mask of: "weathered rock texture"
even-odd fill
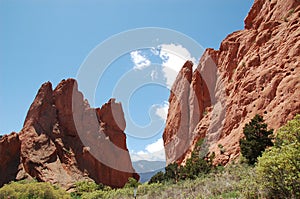
[[[167,163],[176,161],[183,164],[190,155],[198,139],[205,138],[210,151],[216,153],[216,163],[226,164],[240,155],[239,140],[242,136],[243,128],[256,114],[262,114],[269,128],[277,129],[295,116],[296,113],[300,113],[300,0],[255,0],[254,4],[245,20],[245,30],[235,32],[229,35],[221,44],[219,50],[207,49],[203,55],[197,68],[191,76],[191,67],[189,63],[185,64],[179,74],[172,88],[170,99],[170,106],[165,130],[163,135],[167,159]],[[227,152],[221,154],[218,147],[220,143]]]
[[[39,90],[37,95],[29,110],[25,120],[23,128],[19,134],[13,133],[9,135],[5,135],[0,141],[0,186],[12,180],[19,180],[27,178],[35,178],[40,181],[46,181],[54,184],[58,184],[67,189],[71,188],[76,181],[87,180],[93,180],[98,183],[102,183],[114,187],[122,187],[127,182],[129,177],[139,178],[132,167],[130,158],[126,144],[126,136],[124,133],[125,125],[124,115],[121,104],[112,99],[100,108],[94,109],[90,107],[87,101],[83,99],[82,93],[78,91],[76,81],[73,79],[64,80],[53,90],[50,82],[43,84]]]

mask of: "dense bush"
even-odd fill
[[[263,188],[265,189],[269,197],[280,198],[300,198],[300,115],[297,115],[293,120],[289,121],[286,125],[279,129],[276,139],[275,146],[263,153],[262,157],[258,158],[257,172],[260,180],[261,180]]]
[[[0,190],[0,198],[7,199],[5,198],[16,199],[28,199],[26,198],[35,199],[61,199],[70,198],[70,195],[65,191],[60,188],[53,186],[49,183],[32,181],[22,181],[18,182],[12,182],[9,184],[3,186]]]
[[[246,124],[243,130],[243,132],[245,136],[244,138],[240,140],[240,146],[242,155],[247,159],[249,164],[252,165],[256,162],[257,162],[257,159],[268,146],[272,146],[273,145],[272,141],[270,137],[273,133],[273,129],[269,130],[267,130],[267,124],[263,123],[264,122],[263,117],[259,115],[255,115],[255,117],[249,122],[251,123]]]
[[[164,180],[169,181],[178,182],[180,174],[180,169],[179,165],[175,162],[170,164],[165,168]]]

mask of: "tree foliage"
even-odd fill
[[[194,179],[200,175],[202,174],[206,174],[210,172],[212,167],[212,162],[215,155],[214,153],[207,157],[208,150],[203,139],[202,139],[197,142],[197,143],[194,150],[191,155],[191,159],[190,157],[186,162],[186,165],[181,167],[180,170],[180,178],[183,179]]]
[[[149,183],[149,184],[162,182],[164,179],[164,173],[161,171],[160,171],[153,176],[151,178],[148,183]]]
[[[300,115],[297,115],[293,120],[289,121],[286,125],[279,129],[276,138],[275,146],[271,148],[263,153],[262,157],[258,158],[257,172],[260,180],[261,180],[263,188],[265,189],[270,197],[281,198],[300,198]]]
[[[273,129],[269,130],[267,130],[267,124],[264,123],[263,117],[257,114],[250,122],[250,123],[246,124],[243,130],[243,132],[245,136],[244,138],[240,140],[240,146],[242,155],[247,159],[249,164],[252,165],[256,162],[257,162],[257,158],[262,155],[262,152],[269,146],[273,146],[272,140],[269,136],[273,134]]]
[[[180,170],[178,169],[180,169],[179,165],[175,162],[170,164],[165,168],[165,180],[175,180],[173,181],[178,182],[179,177],[180,173],[179,175]]]
[[[178,165],[176,162],[169,164],[165,169],[165,173],[161,172],[159,172],[150,179],[149,184],[154,183],[160,182],[169,181],[177,183],[180,180],[190,179],[194,179],[202,174],[207,174],[210,170],[211,172],[212,165],[212,161],[214,157],[214,154],[210,155],[212,156],[207,157],[207,152],[203,139],[202,139],[197,142],[193,152],[192,151],[191,157],[187,160],[185,165],[183,166]]]

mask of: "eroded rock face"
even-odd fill
[[[192,66],[193,66],[192,62],[188,61],[184,65],[179,73],[179,74],[175,81],[171,90],[171,94],[169,98],[169,105],[170,103],[169,110],[168,115],[166,123],[166,127],[164,132],[163,137],[167,158],[167,160],[172,159],[180,159],[183,157],[181,151],[185,150],[190,144],[188,137],[190,136],[189,131],[189,102],[190,84],[192,80]]]
[[[98,183],[102,183],[114,187],[123,187],[130,177],[139,178],[132,167],[130,158],[126,144],[126,136],[123,132],[126,126],[123,112],[121,104],[112,99],[100,108],[94,109],[89,106],[88,102],[83,99],[82,93],[78,91],[76,81],[73,79],[64,80],[53,90],[50,82],[43,84],[39,90],[37,95],[28,112],[23,128],[19,134],[15,133],[2,138],[0,143],[1,173],[3,168],[7,168],[12,171],[1,174],[0,186],[10,181],[33,177],[40,181],[46,181],[54,184],[58,184],[67,189],[71,188],[76,181],[85,180],[93,180]],[[8,153],[9,156],[1,155]]]
[[[167,163],[176,161],[183,164],[190,155],[197,140],[205,137],[210,151],[216,152],[216,163],[226,164],[230,161],[236,159],[240,154],[239,140],[242,136],[243,127],[257,114],[262,114],[269,128],[277,129],[300,112],[300,2],[296,0],[255,0],[254,4],[245,20],[245,30],[235,32],[229,35],[221,44],[219,50],[207,49],[200,61],[197,70],[193,72],[192,81],[190,85],[189,92],[179,91],[176,84],[182,80],[181,72],[178,76],[172,91],[184,93],[183,99],[189,98],[189,105],[180,110],[174,108],[174,100],[170,97],[170,105],[166,127],[163,137],[165,146],[173,140],[179,132],[172,127],[177,124],[174,115],[185,114],[190,115],[186,119],[189,123],[189,146],[184,152],[175,144],[173,149],[166,148]],[[218,147],[220,143],[227,152],[221,154]],[[184,154],[178,158],[173,154]]]

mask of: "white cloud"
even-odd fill
[[[144,151],[140,151],[135,154],[139,155],[143,155],[148,154]]]
[[[159,139],[155,142],[151,144],[147,145],[145,149],[148,151],[146,152],[152,153],[159,152],[157,151],[164,150],[163,143],[163,139],[161,138]]]
[[[164,103],[156,108],[155,114],[161,118],[161,119],[165,121],[167,118],[168,111],[169,107],[169,103],[166,101],[164,101]]]
[[[157,140],[157,141],[146,146],[144,151],[140,151],[136,152],[134,151],[130,151],[131,160],[134,161],[142,160],[155,161],[165,161],[165,153],[163,143],[163,139],[161,138]]]
[[[142,56],[141,51],[132,51],[130,54],[132,62],[135,64],[134,67],[135,70],[142,70],[142,69],[147,67],[151,65],[151,61],[150,60],[146,58],[147,57],[143,55]]]
[[[134,162],[141,160],[156,161],[165,161],[165,154],[164,150],[159,151],[154,153],[151,153],[139,154],[139,152],[132,151],[130,152],[131,160]]]
[[[159,56],[163,61],[163,65],[162,63],[164,75],[166,79],[166,84],[169,89],[170,89],[174,82],[176,78],[178,73],[182,67],[184,63],[188,60],[191,60],[194,64],[194,68],[196,68],[195,64],[197,60],[193,57],[191,55],[189,51],[181,45],[171,44],[162,44],[160,47],[160,52]]]

